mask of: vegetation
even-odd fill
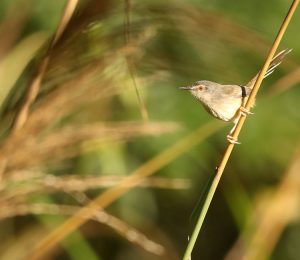
[[[232,125],[213,119],[193,98],[177,89],[198,80],[206,79],[224,83],[242,84],[248,81],[261,67],[289,5],[286,1],[280,0],[275,6],[263,1],[238,2],[234,1],[129,1],[58,1],[15,0],[0,2],[0,114],[0,175],[1,259],[181,259],[194,224],[190,219],[191,213],[226,148],[226,135]],[[239,138],[242,143],[233,152],[206,218],[191,259],[298,259],[300,254],[299,201],[299,162],[300,158],[299,133],[300,118],[299,87],[300,72],[297,61],[300,51],[298,44],[300,38],[297,14],[289,27],[279,49],[294,48],[292,52],[269,78],[263,82],[256,105]]]

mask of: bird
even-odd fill
[[[240,117],[243,113],[245,115],[254,114],[248,110],[244,107],[257,79],[260,72],[258,72],[246,85],[226,84],[226,85],[217,83],[212,81],[204,80],[197,81],[190,86],[180,87],[180,89],[184,90],[188,90],[203,106],[212,116],[216,118],[227,122],[230,121],[234,123],[233,127],[227,136],[227,140],[231,143],[235,144],[239,144],[236,138],[232,136]],[[274,72],[275,68],[280,65],[285,56],[293,50],[291,49],[286,49],[281,51],[276,55],[273,58],[263,78],[265,78]],[[250,108],[254,107],[254,101]]]

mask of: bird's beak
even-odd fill
[[[179,87],[179,89],[186,90],[191,90],[192,88],[192,86],[186,86],[184,87]]]

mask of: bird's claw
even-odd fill
[[[242,106],[238,109],[240,110],[240,114],[242,114],[244,116],[255,114],[252,112],[248,109],[247,109],[243,106]]]
[[[227,137],[228,142],[232,144],[240,144],[242,143],[238,142],[238,139],[235,137],[234,137],[230,134],[228,134]]]

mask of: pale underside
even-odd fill
[[[209,98],[206,98],[205,102],[201,102],[204,107],[209,113],[215,117],[224,121],[234,121],[238,118],[239,114],[239,109],[241,105],[245,105],[246,99],[248,97],[242,97],[242,91],[240,86],[236,85],[219,85],[219,88],[216,88],[216,93]],[[250,88],[245,87],[247,91],[246,92],[246,96],[248,96],[250,92]],[[201,98],[198,99],[201,101]]]
[[[217,104],[213,103],[209,104],[202,103],[204,107],[210,114],[219,119],[226,121],[233,121],[238,115],[238,111],[241,105],[242,104],[241,99],[233,99],[229,98],[225,101],[219,100]]]

